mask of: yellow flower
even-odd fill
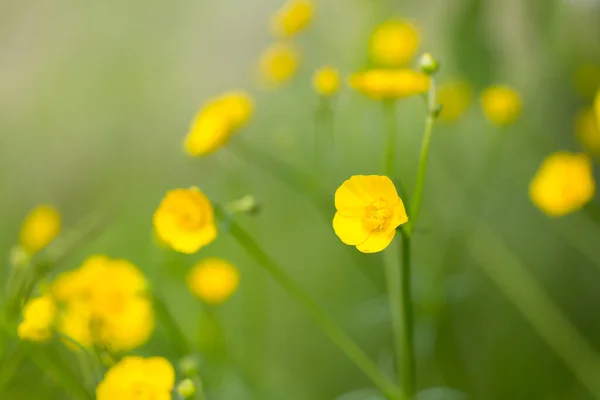
[[[411,22],[400,20],[391,20],[381,24],[374,32],[371,39],[370,48],[372,57],[375,63],[385,66],[396,67],[407,64],[411,60],[419,46],[420,42],[420,34],[417,28]]]
[[[596,154],[600,154],[600,127],[596,116],[592,108],[586,108],[578,113],[575,123],[575,130],[578,140],[585,149],[591,153]]]
[[[542,163],[530,185],[530,198],[537,207],[550,216],[557,217],[577,211],[594,197],[595,190],[595,183],[592,172],[592,162],[586,155],[563,152],[557,152],[547,157]]]
[[[373,69],[364,72],[355,74],[350,77],[350,86],[356,90],[374,99],[392,99],[406,97],[427,92],[430,84],[430,79],[426,74],[408,69]]]
[[[124,357],[124,358],[109,369],[104,378],[98,385],[96,389],[96,396],[97,400],[124,400],[135,399],[170,400],[172,391],[175,383],[175,372],[173,367],[167,359],[160,357],[145,358],[133,356]]]
[[[364,253],[372,253],[384,250],[390,243],[394,237],[398,226],[407,222],[408,218],[404,205],[398,194],[392,181],[386,176],[369,175],[371,176],[357,175],[345,181],[337,190],[335,194],[335,206],[337,211],[333,220],[333,227],[337,236],[347,245],[354,245],[360,251]]]
[[[295,48],[290,45],[283,43],[277,43],[270,46],[262,55],[260,61],[260,70],[262,79],[264,83],[270,86],[276,86],[284,83],[293,77],[297,70],[299,62],[299,55]]]
[[[200,262],[194,266],[188,275],[187,280],[187,285],[192,294],[208,303],[215,304],[220,304],[229,298],[235,291],[239,284],[239,274],[237,270],[233,265],[226,261],[218,258],[210,258]]]
[[[188,189],[177,189],[169,191],[154,214],[153,223],[155,231],[160,240],[169,245],[173,250],[187,254],[192,254],[213,241],[217,234],[217,228],[214,219],[213,207],[207,197],[196,187]]]
[[[198,156],[205,155],[214,152],[226,143],[232,134],[246,123],[252,114],[253,107],[252,100],[248,94],[240,91],[226,93],[217,98],[210,101],[198,112],[191,126],[184,143],[185,150],[189,155]]]
[[[28,254],[32,255],[38,252],[47,246],[59,233],[61,225],[60,215],[56,209],[48,205],[40,205],[32,210],[25,219],[22,225],[20,235],[20,245]]]
[[[24,340],[40,342],[48,341],[52,336],[52,328],[56,312],[56,305],[52,297],[45,295],[29,300],[26,304],[23,311],[23,321],[19,324],[17,332],[19,337]]]
[[[273,17],[271,20],[271,30],[274,35],[284,38],[292,36],[305,29],[312,19],[314,11],[314,5],[312,1],[302,0],[289,0]]]
[[[591,98],[595,95],[596,91],[600,89],[600,66],[590,63],[586,63],[579,66],[575,71],[573,77],[573,85],[578,93],[583,97],[587,98]]]
[[[492,123],[496,125],[505,126],[514,123],[519,116],[522,108],[520,96],[515,90],[507,86],[496,85],[488,88],[484,91],[481,97],[481,104],[486,118]]]
[[[324,66],[317,70],[313,76],[313,86],[315,91],[319,94],[325,96],[330,96],[336,93],[339,89],[340,83],[340,79],[339,74],[337,70],[333,68],[328,66]]]
[[[437,102],[443,106],[439,117],[442,122],[454,122],[462,116],[468,108],[471,102],[472,96],[472,91],[470,85],[465,81],[458,80],[456,81],[450,81],[439,86],[437,94]]]

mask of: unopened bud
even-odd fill
[[[420,70],[424,73],[428,75],[433,75],[438,72],[440,66],[438,60],[433,57],[430,53],[424,53],[421,57],[419,62]]]
[[[246,195],[241,198],[237,200],[231,202],[226,205],[226,208],[229,213],[246,213],[252,215],[257,215],[260,211],[260,206],[253,195]]]
[[[177,385],[177,393],[184,399],[192,399],[195,395],[197,390],[196,385],[191,379],[187,378],[183,380]]]
[[[181,359],[179,363],[179,368],[183,375],[187,377],[194,377],[198,375],[198,363],[197,358],[193,355],[188,355]]]

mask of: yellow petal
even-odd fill
[[[407,222],[408,220],[408,216],[404,205],[402,200],[399,197],[398,202],[394,207],[393,214],[393,219],[391,225],[391,227],[396,228],[401,225]]]
[[[169,391],[173,388],[175,381],[175,373],[173,367],[169,361],[161,357],[152,357],[145,360],[145,368],[146,378],[152,383],[154,387]]]
[[[333,221],[333,227],[336,234],[344,244],[355,245],[364,242],[368,237],[370,233],[363,225],[361,218],[344,216],[338,212],[335,215]]]
[[[355,246],[360,251],[364,253],[373,253],[378,252],[383,250],[390,244],[394,237],[396,232],[394,228],[388,232],[374,232],[362,243]]]

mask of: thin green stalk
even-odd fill
[[[401,229],[402,245],[401,251],[402,261],[402,265],[400,277],[401,313],[401,320],[404,321],[403,329],[400,330],[400,342],[404,351],[401,351],[400,365],[401,375],[401,385],[410,400],[414,396],[416,387],[414,347],[413,342],[414,322],[411,286],[411,237]]]
[[[390,400],[405,399],[404,393],[383,375],[376,365],[364,352],[331,318],[293,279],[290,275],[265,253],[254,239],[234,221],[229,221],[230,232],[235,238],[258,263],[262,267],[270,274],[273,279],[287,291],[290,296],[300,303],[319,327],[346,355],[358,367],[367,375],[384,395]],[[220,218],[225,218],[221,210],[217,209],[217,213]]]
[[[386,147],[384,170],[384,174],[393,179],[395,172],[395,161],[396,145],[397,129],[395,109],[396,105],[396,101],[393,99],[383,100],[385,124],[386,140]]]
[[[155,294],[153,297],[154,309],[159,320],[167,332],[177,353],[177,356],[181,358],[191,353],[191,348],[186,337],[168,308],[166,302],[160,297]]]

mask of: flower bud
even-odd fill
[[[191,399],[195,396],[197,389],[195,384],[191,379],[187,378],[183,380],[182,380],[177,386],[176,390],[179,395],[185,399]]]
[[[430,53],[424,53],[420,58],[419,62],[420,70],[424,73],[428,75],[432,75],[436,74],[439,70],[440,66],[438,60],[433,57]]]

